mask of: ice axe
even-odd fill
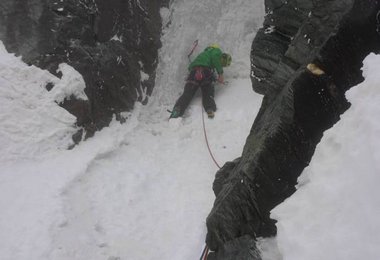
[[[187,56],[189,60],[190,63],[191,61],[191,59],[190,58],[194,51],[198,45],[198,39],[194,41],[190,52]]]

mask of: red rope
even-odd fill
[[[206,250],[205,255],[203,260],[207,260],[209,249],[206,245]]]
[[[204,114],[204,110],[203,107],[201,112],[202,114],[202,119],[204,135],[208,150],[211,157],[215,164],[219,169],[221,168],[215,159],[209,145],[206,129],[205,125]],[[200,260],[207,260],[208,255],[209,251],[207,244],[206,244],[201,256]]]
[[[202,253],[200,260],[207,260],[209,249],[207,245],[206,245]]]
[[[203,128],[205,139],[209,153],[214,162],[219,169],[221,168],[215,159],[210,148],[208,140],[205,126],[204,113],[203,114],[204,110],[202,107],[202,116]]]

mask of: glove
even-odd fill
[[[220,84],[224,84],[224,76],[221,74],[219,74],[217,80]]]

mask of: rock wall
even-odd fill
[[[83,75],[86,85],[85,92],[89,98],[87,102],[72,98],[65,100],[61,105],[77,117],[77,124],[85,129],[85,136],[90,136],[97,130],[108,125],[114,114],[118,120],[123,120],[119,113],[133,109],[135,101],[147,102],[147,97],[151,92],[154,84],[157,61],[157,51],[160,47],[161,19],[159,11],[162,6],[167,6],[169,1],[125,0],[2,0],[0,4],[0,38],[4,43],[8,51],[22,56],[23,60],[29,64],[33,64],[49,71],[59,76],[56,71],[59,63],[65,62],[72,66]],[[79,141],[83,136],[79,132],[75,139]],[[141,71],[149,76],[141,78]],[[47,89],[54,87],[50,85]]]
[[[360,69],[365,56],[371,52],[380,53],[379,21],[380,1],[374,0],[321,0],[317,1],[307,0],[289,1],[283,0],[266,0],[267,15],[263,27],[258,33],[253,41],[251,55],[251,76],[253,88],[258,93],[265,94],[261,109],[254,122],[241,157],[224,165],[221,170],[217,172],[213,187],[216,197],[214,205],[207,219],[208,232],[206,241],[211,250],[217,251],[211,257],[218,259],[260,259],[258,255],[242,258],[231,258],[225,251],[252,252],[252,246],[248,248],[246,243],[260,236],[272,236],[276,234],[275,221],[269,218],[269,211],[294,192],[298,177],[311,160],[313,153],[325,130],[331,127],[339,120],[339,116],[350,107],[344,96],[345,91],[363,80]],[[310,63],[315,64],[326,73],[318,75],[311,73],[305,66]]]

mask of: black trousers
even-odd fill
[[[198,89],[200,88],[202,92],[202,100],[203,106],[206,111],[213,110],[211,111],[216,111],[216,106],[214,96],[215,91],[213,81],[213,73],[210,69],[206,68],[198,68],[193,69],[190,73],[186,82],[183,93],[176,102],[174,109],[178,109],[180,116],[182,116]],[[201,80],[199,77],[199,73],[202,73]]]

